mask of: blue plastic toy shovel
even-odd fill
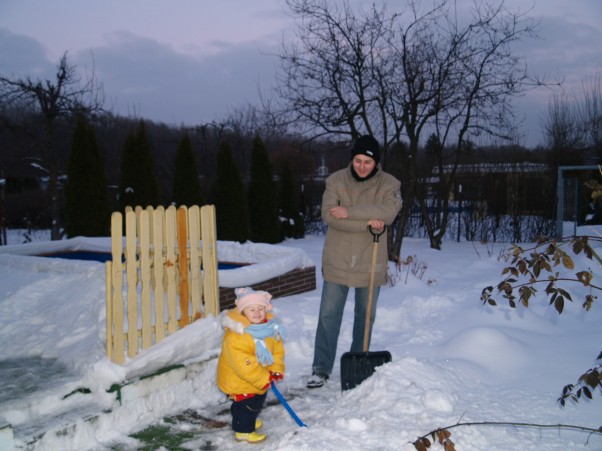
[[[308,427],[296,414],[285,399],[277,388],[273,380],[271,383],[271,387],[274,393],[278,399],[288,412],[297,424],[301,427]]]

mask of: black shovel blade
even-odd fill
[[[391,361],[392,359],[390,352],[386,351],[378,351],[374,352],[346,352],[341,357],[341,387],[343,391],[354,388],[374,373],[375,368]]]

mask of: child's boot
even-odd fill
[[[256,419],[255,424],[255,430],[256,430],[260,429],[263,425],[263,421],[260,419]]]
[[[245,441],[252,444],[257,443],[263,442],[267,437],[267,435],[258,433],[254,431],[254,432],[247,433],[235,432],[235,439],[240,442]]]

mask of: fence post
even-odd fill
[[[113,350],[115,363],[120,364],[124,363],[125,357],[125,349],[123,323],[123,265],[122,261],[123,239],[123,218],[121,213],[116,212],[111,215],[112,245],[112,271],[110,276],[112,280],[112,291],[110,294],[111,298],[113,317],[107,319],[107,326],[112,323],[113,337]]]
[[[152,332],[151,325],[152,321],[151,304],[151,271],[150,248],[150,218],[152,214],[149,216],[149,209],[140,211],[139,222],[139,250],[140,280],[141,290],[140,297],[141,301],[142,333],[142,349],[146,349],[152,345]]]
[[[187,241],[188,243],[187,207],[182,206],[178,208],[177,215],[177,234],[179,257],[179,276],[180,298],[180,328],[184,327],[190,323],[188,312],[189,300],[189,278]]]
[[[556,193],[557,205],[556,236],[556,240],[562,240],[563,236],[563,226],[564,204],[564,186],[563,171],[563,167],[559,167],[557,174],[557,189]]]
[[[106,307],[106,349],[108,361],[114,361],[113,336],[113,321],[112,276],[112,265],[110,260],[105,261],[105,279]]]
[[[189,262],[190,268],[190,289],[192,309],[192,321],[198,320],[201,316],[201,311],[203,295],[203,289],[201,281],[201,276],[202,256],[199,249],[200,245],[200,209],[197,205],[188,208],[188,230],[190,254]]]
[[[164,248],[164,229],[163,225],[164,219],[164,210],[162,206],[153,211],[153,248],[154,252],[153,257],[155,315],[155,339],[157,343],[164,339],[165,333],[164,295],[164,279],[166,264],[163,248]]]
[[[212,314],[216,316],[219,314],[219,304],[218,267],[216,241],[215,207],[212,205],[205,205],[201,207],[201,237],[203,246],[202,251],[204,278],[203,284],[204,288],[205,314]]]
[[[176,244],[175,240],[176,234],[176,210],[173,205],[168,207],[165,213],[165,234],[166,258],[166,272],[168,312],[168,333],[171,334],[177,330],[176,287],[176,252],[175,254]]]
[[[137,354],[138,348],[138,334],[137,321],[138,317],[137,298],[137,262],[136,253],[137,235],[136,231],[137,227],[136,214],[133,210],[126,213],[126,251],[125,255],[126,261],[127,299],[127,322],[128,326],[127,331],[128,357],[133,357]]]

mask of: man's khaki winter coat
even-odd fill
[[[358,181],[352,176],[350,164],[347,168],[339,170],[327,178],[322,201],[322,218],[328,226],[322,257],[322,273],[326,281],[351,287],[368,287],[373,245],[373,237],[367,227],[368,219],[380,219],[390,226],[401,208],[400,181],[378,167],[378,172],[366,181]],[[378,286],[385,284],[388,258],[386,233],[379,238],[377,260],[374,283]],[[335,219],[330,213],[330,209],[338,205],[347,207],[348,219]]]

